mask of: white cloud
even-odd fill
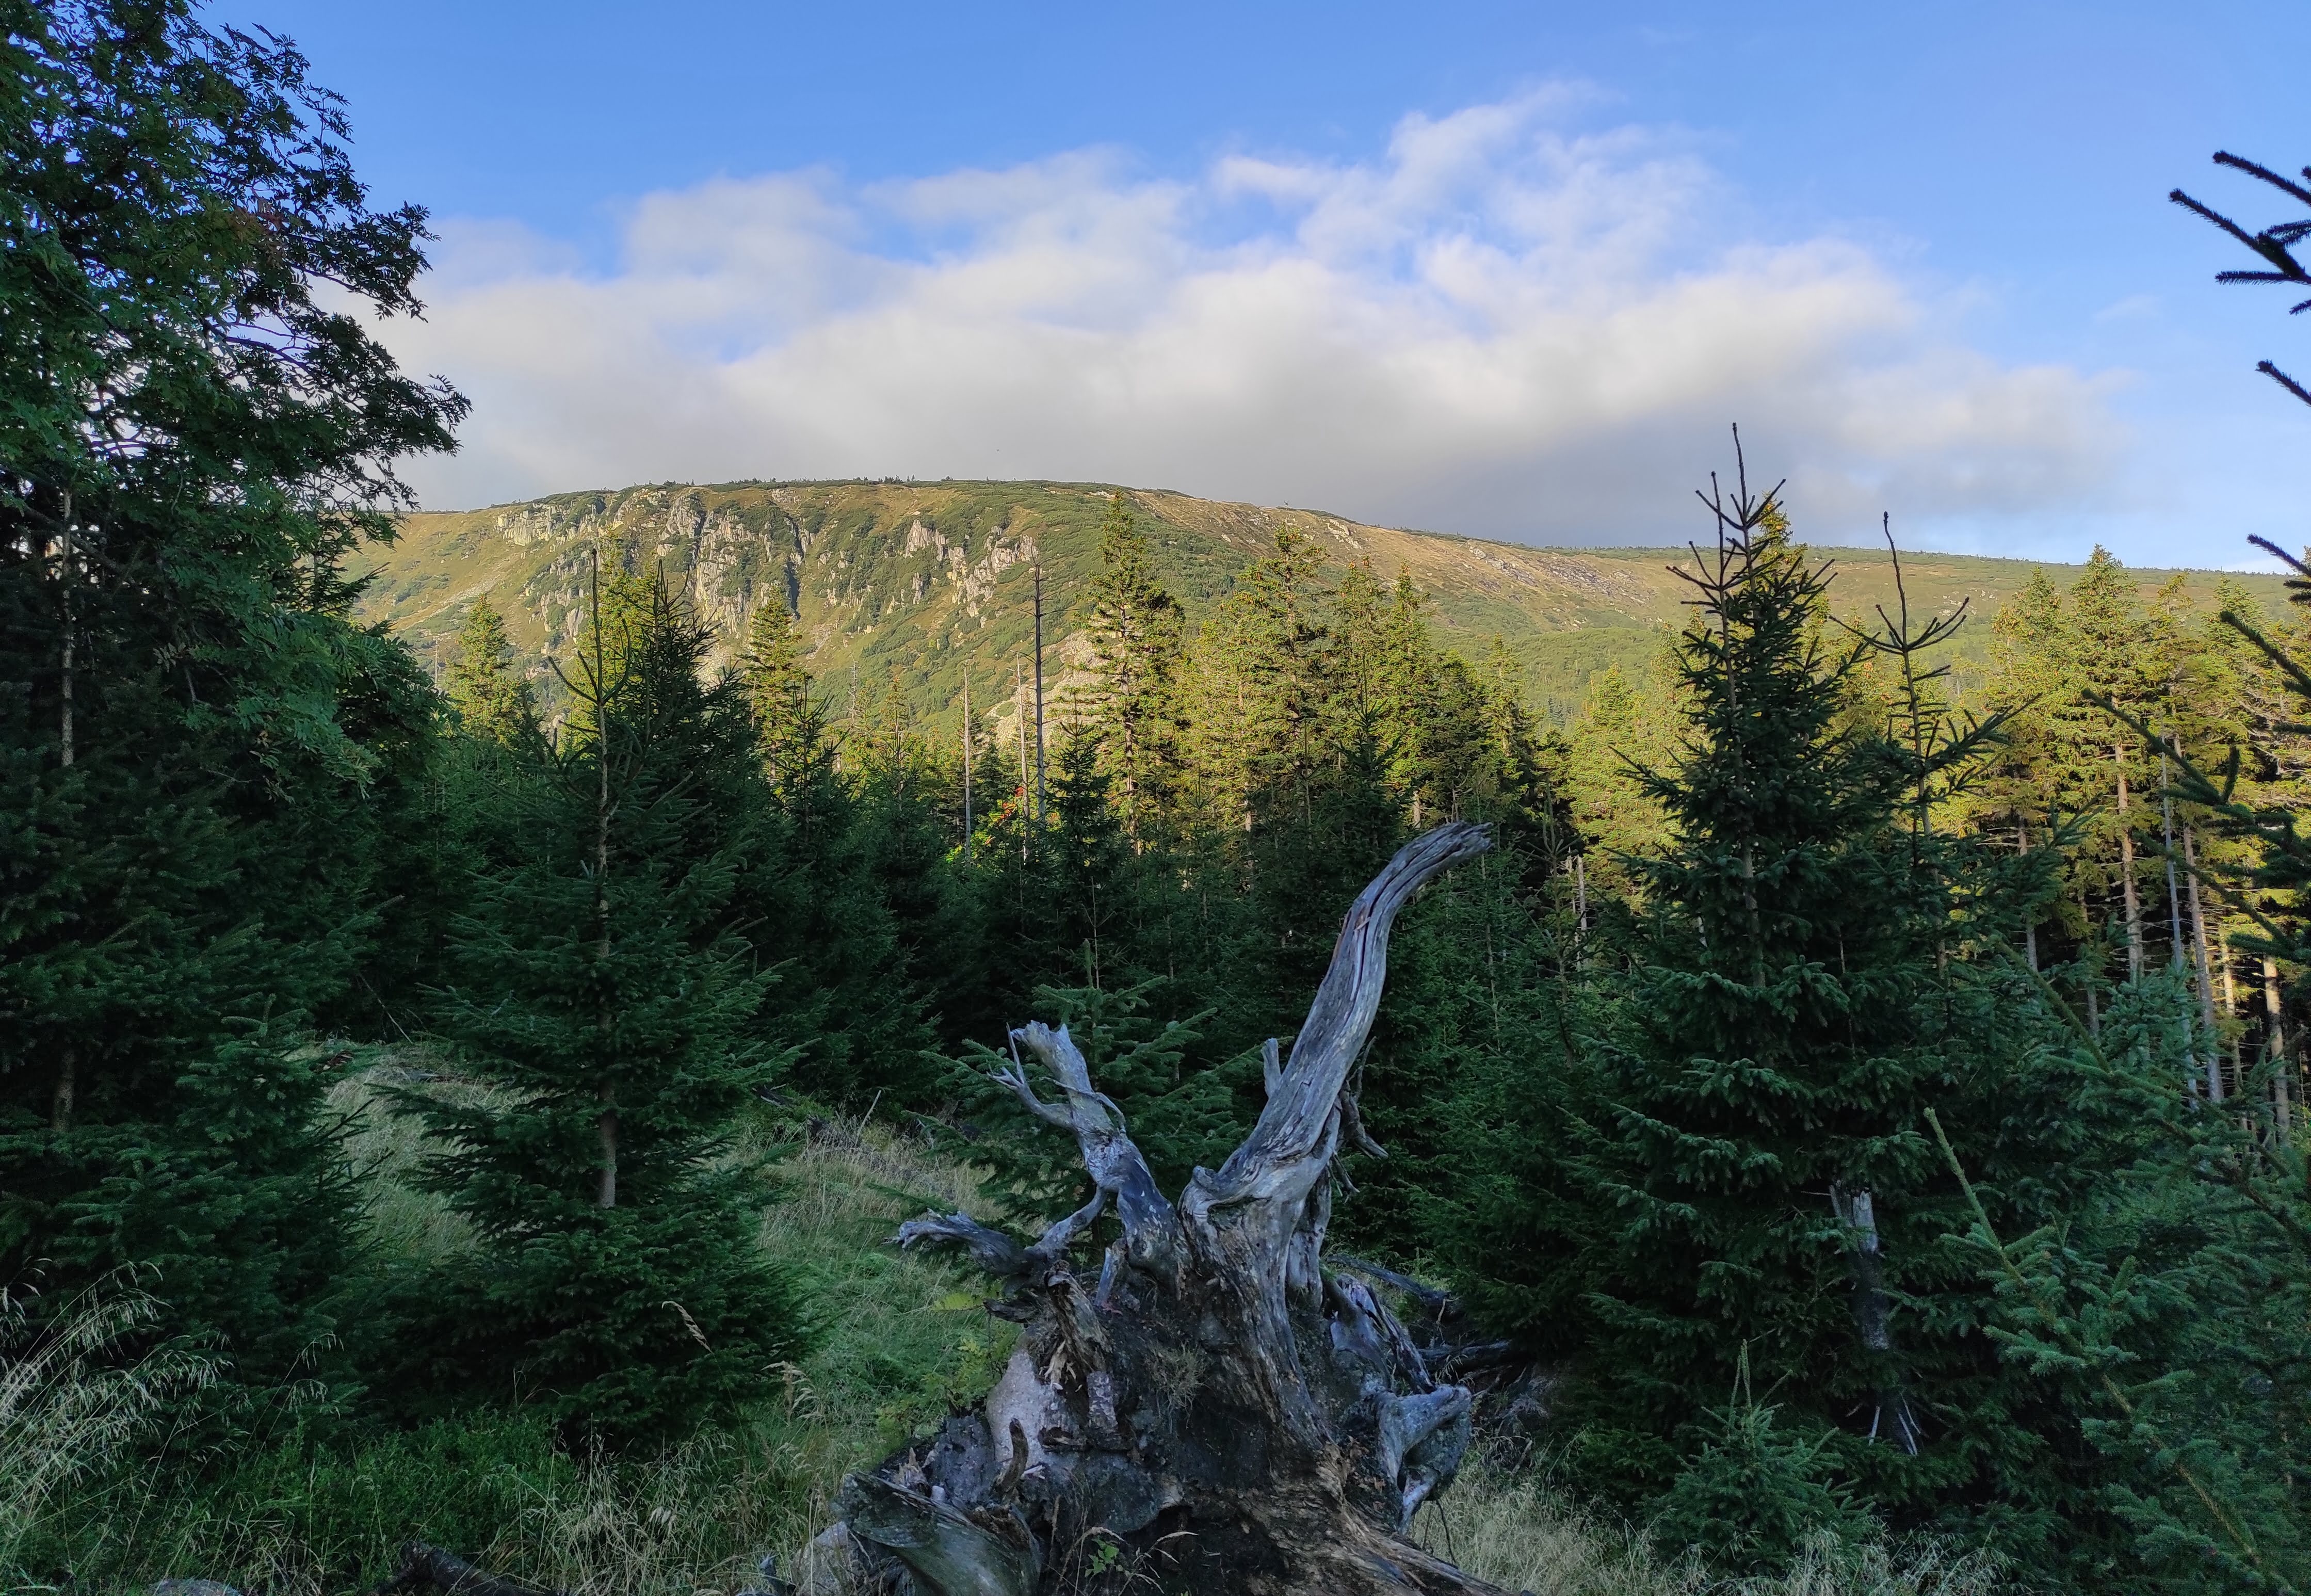
[[[849,188],[824,170],[726,180],[646,197],[627,215],[616,268],[589,273],[560,248],[501,223],[445,224],[428,320],[388,333],[407,365],[448,375],[476,402],[461,456],[412,473],[429,502],[449,506],[643,480],[885,475],[1112,479],[1216,496],[1322,506],[1369,519],[1561,541],[1681,536],[1689,486],[1723,457],[1723,423],[1740,419],[1756,458],[1790,477],[1800,523],[1818,537],[1864,532],[1882,501],[1913,527],[1988,525],[2093,507],[2124,440],[2105,401],[2113,380],[2056,366],[2003,366],[1964,342],[1955,297],[1931,294],[1849,240],[1757,237],[1739,195],[1676,138],[1641,128],[1578,135],[1558,126],[1577,92],[1553,88],[1514,101],[1401,122],[1382,158],[1355,164],[1227,157],[1190,181],[1144,179],[1112,152],[1077,152],[1016,168]]]

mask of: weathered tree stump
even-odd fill
[[[1455,822],[1408,844],[1356,899],[1288,1061],[1268,1047],[1268,1101],[1257,1125],[1217,1173],[1199,1167],[1176,1206],[1159,1190],[1114,1103],[1099,1091],[1068,1033],[1033,1023],[1013,1033],[1013,1064],[998,1077],[1041,1121],[1073,1135],[1097,1190],[1092,1201],[1028,1244],[956,1213],[910,1221],[895,1238],[901,1245],[954,1244],[1010,1291],[994,1309],[1025,1325],[1019,1345],[983,1410],[953,1417],[935,1439],[847,1482],[837,1502],[855,1582],[866,1589],[930,1596],[1007,1596],[1161,1590],[1222,1596],[1493,1592],[1403,1539],[1417,1506],[1448,1486],[1470,1440],[1470,1391],[1438,1380],[1399,1321],[1356,1272],[1326,1269],[1321,1253],[1343,1141],[1368,1146],[1346,1086],[1377,1011],[1392,919],[1425,882],[1490,846],[1485,828]],[[1078,1274],[1068,1250],[1112,1203],[1122,1232],[1091,1274]],[[1058,1085],[1059,1100],[1044,1102],[1017,1055],[1024,1047]]]

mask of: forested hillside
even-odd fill
[[[344,155],[336,106],[281,41],[92,3],[17,16],[0,190],[0,1588],[360,1592],[614,1596],[1500,1596],[1505,1591],[2281,1593],[2311,1588],[2310,788],[2311,565],[2270,581],[1916,558],[1827,557],[1731,438],[1683,552],[1567,555],[1092,487],[861,484],[643,490],[457,517],[415,517],[399,463],[452,445],[465,399],[406,374],[343,303],[414,314],[424,215],[372,209]],[[1005,690],[1031,669],[1038,569],[1055,657],[1040,721]],[[2298,220],[2249,238],[2271,280],[2302,284]]]
[[[762,597],[780,593],[797,615],[811,667],[846,718],[854,694],[878,703],[894,676],[916,715],[958,727],[964,676],[972,675],[975,704],[1011,714],[1018,672],[1030,667],[1033,564],[1045,569],[1049,669],[1080,672],[1101,521],[1114,487],[1086,484],[860,482],[648,486],[402,518],[397,542],[355,563],[375,574],[358,613],[388,622],[437,668],[468,604],[486,595],[529,676],[552,691],[544,656],[574,634],[587,551],[603,538],[623,539],[658,565],[716,632],[715,661],[732,658]],[[1281,528],[1299,531],[1335,567],[1366,562],[1384,582],[1407,573],[1428,597],[1439,640],[1472,661],[1490,661],[1496,637],[1533,711],[1557,726],[1577,716],[1596,672],[1642,670],[1680,618],[1686,593],[1667,569],[1683,549],[1555,549],[1366,526],[1329,513],[1208,501],[1173,493],[1122,489],[1150,541],[1156,570],[1197,625]],[[1903,557],[1909,597],[1922,613],[1950,613],[1963,601],[1985,620],[2028,582],[2030,563],[1910,550]],[[1892,566],[1880,545],[1838,550],[1834,607],[1857,618],[1892,597]],[[1961,692],[1978,694],[1987,636],[1979,627],[1950,640]],[[2277,578],[2243,579],[2261,602],[2278,602]],[[2176,573],[2147,569],[2133,579],[2150,589]],[[2200,573],[2186,587],[2202,603],[2213,579]]]

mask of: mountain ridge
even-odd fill
[[[975,703],[1006,719],[1018,703],[1010,679],[1032,660],[1032,571],[1040,560],[1045,575],[1047,675],[1064,677],[1087,662],[1088,583],[1098,569],[1098,528],[1114,493],[1128,494],[1164,580],[1198,623],[1286,526],[1309,536],[1333,572],[1365,559],[1386,582],[1407,571],[1428,597],[1440,643],[1479,665],[1500,638],[1536,708],[1560,723],[1574,714],[1597,671],[1641,667],[1679,612],[1685,586],[1668,568],[1686,548],[1532,546],[1433,530],[1382,528],[1322,510],[1200,499],[1172,491],[1089,483],[854,480],[662,484],[554,494],[461,511],[418,511],[401,519],[399,542],[371,551],[361,617],[393,625],[436,670],[475,597],[488,594],[530,672],[550,681],[545,658],[576,637],[589,551],[615,541],[658,565],[717,632],[719,660],[731,657],[756,604],[780,594],[798,615],[816,675],[837,711],[881,700],[892,677],[919,717],[955,720],[966,673]],[[1995,610],[2043,567],[2062,582],[2076,565],[1905,550],[1901,564],[1914,613],[1947,613],[1966,601],[1974,616],[1952,650],[1961,691],[1978,676]],[[1836,566],[1833,607],[1857,617],[1896,597],[1885,551],[1817,545]],[[2243,573],[2230,577],[2268,607],[2284,602],[2280,578]],[[2226,572],[2183,571],[2190,593],[2202,606]],[[2134,572],[2147,589],[2178,573],[2165,568]]]

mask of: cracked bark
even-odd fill
[[[1114,1103],[1098,1090],[1068,1031],[1033,1023],[1013,1033],[1013,1059],[996,1076],[1041,1121],[1074,1138],[1096,1196],[1028,1244],[960,1214],[927,1216],[901,1228],[901,1245],[955,1245],[1010,1291],[994,1309],[1025,1327],[1007,1368],[982,1408],[953,1416],[935,1439],[847,1482],[836,1504],[855,1581],[866,1589],[933,1596],[1066,1596],[1130,1586],[1239,1596],[1490,1593],[1496,1591],[1402,1539],[1418,1505],[1447,1488],[1470,1441],[1471,1392],[1446,1380],[1360,1274],[1393,1285],[1386,1270],[1328,1268],[1321,1250],[1342,1147],[1366,1144],[1347,1087],[1378,1007],[1393,917],[1424,883],[1490,846],[1485,828],[1455,822],[1409,842],[1358,897],[1345,919],[1330,966],[1287,1058],[1271,1045],[1264,1063],[1269,1100],[1255,1127],[1218,1171],[1198,1168],[1175,1205],[1156,1185]],[[1110,1205],[1122,1233],[1086,1278],[1069,1250]],[[1025,1065],[1032,1056],[1053,1085],[1048,1101]]]

